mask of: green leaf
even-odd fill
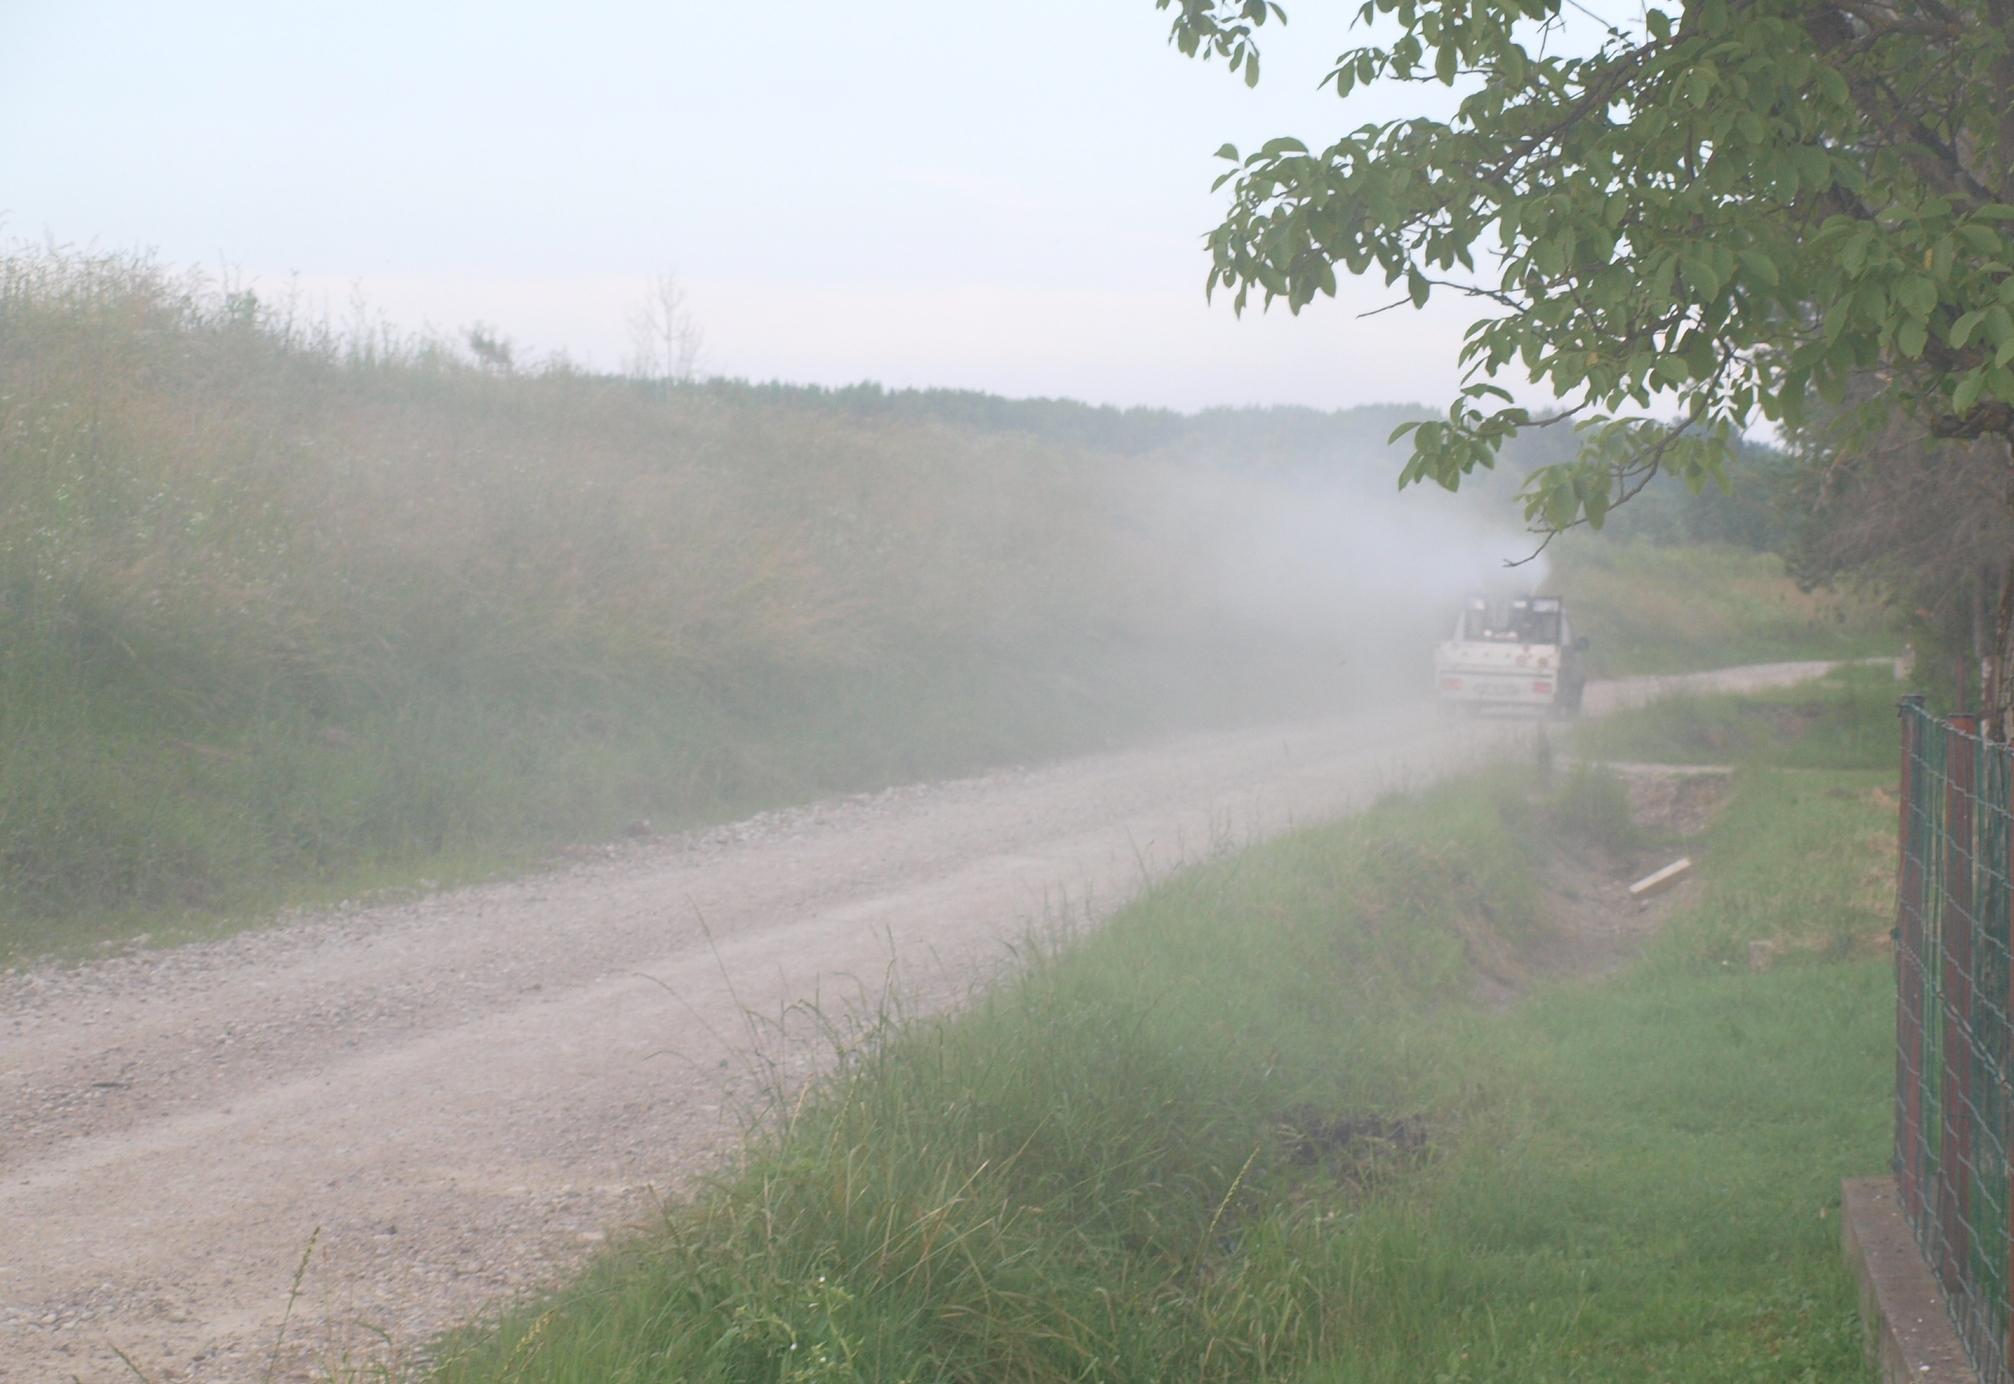
[[[1333,59],[1337,89],[1390,79],[1464,86],[1453,98],[1378,112],[1375,123],[1325,139],[1267,141],[1241,165],[1237,143],[1223,146],[1230,206],[1208,246],[1225,296],[1272,295],[1299,309],[1348,272],[1375,273],[1417,307],[1457,296],[1456,276],[1484,300],[1456,352],[1465,396],[1434,432],[1411,432],[1409,475],[1456,485],[1525,425],[1493,412],[1473,383],[1509,370],[1621,415],[1602,419],[1602,466],[1522,490],[1535,516],[1602,518],[1617,500],[1614,470],[1659,434],[1653,418],[1674,395],[1708,427],[1760,414],[1787,421],[1852,392],[1871,366],[1936,361],[1894,371],[1888,401],[1944,409],[1961,398],[1973,414],[2014,378],[2014,199],[1973,208],[1926,185],[1912,153],[1866,137],[1861,80],[1882,91],[1884,129],[1926,128],[1955,147],[1994,148],[2002,86],[1990,62],[1954,44],[1932,73],[1913,40],[1814,49],[1799,8],[1721,0],[1646,0],[1640,23],[1568,53],[1525,26],[1560,12],[1555,0],[1346,0],[1369,25],[1360,45]],[[1255,81],[1253,0],[1157,0],[1200,38],[1202,55]]]
[[[1967,223],[1956,228],[1954,234],[1967,250],[1978,256],[1993,256],[2000,252],[2006,245],[2003,235],[1988,226]]]
[[[1774,261],[1766,254],[1758,250],[1740,250],[1739,257],[1741,263],[1751,276],[1767,287],[1774,288],[1780,283],[1780,273]]]
[[[1680,257],[1680,275],[1697,300],[1710,300],[1718,297],[1723,284],[1714,272],[1710,257],[1700,247],[1689,247]]]
[[[1984,368],[1973,370],[1960,379],[1952,398],[1952,411],[1961,418],[1970,412],[1983,389],[1986,381]]]
[[[1606,487],[1588,491],[1583,501],[1583,506],[1590,528],[1598,531],[1602,529],[1610,506],[1610,497]]]

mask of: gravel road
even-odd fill
[[[568,1271],[608,1235],[722,1161],[754,1099],[751,1048],[795,1074],[814,1064],[810,1052],[749,1021],[814,996],[828,1009],[876,1002],[891,973],[913,1007],[954,1003],[999,970],[1011,941],[1047,919],[1096,919],[1188,856],[1357,808],[1379,794],[1530,743],[1532,723],[1482,720],[1452,726],[1416,709],[1255,729],[811,805],[695,834],[609,846],[560,871],[390,906],[332,912],[206,944],[0,975],[0,1381],[287,1379],[412,1351],[441,1329]],[[1592,713],[1680,686],[1760,688],[1814,676],[1824,665],[1788,664],[1590,687]]]

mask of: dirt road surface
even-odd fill
[[[1356,809],[1378,795],[1532,743],[1533,723],[1483,720],[1450,727],[1423,708],[1229,733],[774,813],[701,834],[626,844],[561,871],[392,906],[338,912],[221,941],[0,976],[0,1381],[299,1378],[411,1351],[495,1301],[549,1282],[723,1159],[753,1098],[750,1016],[777,1016],[796,1000],[875,1004],[890,968],[915,1007],[952,1003],[998,972],[1011,942],[1059,915],[1094,920],[1187,856]],[[1680,687],[1762,688],[1813,676],[1823,665],[1779,665],[1590,687],[1593,713]],[[808,1067],[810,1053],[762,1044],[775,1060]]]

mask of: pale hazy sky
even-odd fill
[[[1268,33],[1261,88],[1175,54],[1151,0],[735,0],[731,3],[440,4],[106,3],[0,0],[0,237],[154,252],[167,264],[226,267],[267,294],[297,287],[312,307],[346,318],[354,288],[396,323],[449,330],[483,319],[535,353],[562,348],[595,366],[616,367],[627,350],[626,316],[654,271],[676,269],[705,337],[704,370],[759,379],[955,386],[1125,404],[1352,403],[1440,399],[1452,385],[1461,306],[1356,319],[1389,295],[1376,281],[1345,286],[1342,303],[1242,320],[1203,302],[1201,235],[1217,218],[1215,147],[1293,132],[1312,144],[1399,108],[1315,91],[1327,60],[1351,41],[1335,0],[1289,3],[1290,27]]]

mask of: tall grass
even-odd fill
[[[0,955],[186,913],[265,904],[279,894],[486,867],[646,816],[663,827],[776,801],[1074,749],[1270,706],[1346,701],[1353,673],[1231,610],[1166,506],[1143,506],[1167,467],[1008,431],[963,429],[724,387],[661,388],[550,366],[526,372],[483,368],[447,343],[305,320],[286,303],[167,275],[144,259],[39,251],[0,259]],[[1236,492],[1235,476],[1195,482]]]
[[[1858,945],[1870,923],[1858,895],[1831,887],[1886,817],[1865,794],[1868,770],[1784,771],[1755,766],[1700,850],[1708,883],[1639,966],[1614,983],[1545,986],[1505,1013],[1473,1001],[1480,974],[1512,972],[1529,948],[1557,949],[1532,865],[1588,802],[1613,797],[1594,779],[1549,799],[1510,775],[1472,779],[1192,869],[1071,948],[1037,951],[1026,974],[964,1015],[874,1033],[840,1074],[752,1147],[745,1166],[601,1263],[573,1289],[450,1343],[442,1380],[1077,1380],[1592,1381],[1842,1381],[1868,1378],[1835,1235],[1838,1178],[1879,1168],[1885,1151],[1888,972]],[[1781,934],[1795,913],[1800,936],[1827,941],[1760,975],[1726,963],[1732,947]],[[1767,881],[1798,905],[1762,906]],[[1827,719],[1851,721],[1854,707],[1828,699]]]
[[[1452,1039],[1400,1018],[1411,1007],[1459,1002],[1472,978],[1465,935],[1490,946],[1533,926],[1533,891],[1516,886],[1515,854],[1490,799],[1449,795],[1385,812],[1371,831],[1303,835],[1192,873],[1065,952],[1035,948],[1026,977],[959,1018],[873,1036],[835,1088],[800,1108],[721,1193],[672,1211],[662,1232],[607,1261],[542,1326],[537,1347],[521,1349],[528,1322],[474,1344],[445,1377],[492,1380],[510,1362],[527,1379],[1251,1379],[1283,1374],[1348,1338],[1351,1265],[1314,1248],[1345,1222],[1365,1191],[1423,1165],[1402,1118],[1437,1102],[1441,1133],[1491,1116],[1436,1059]],[[1415,1041],[1386,1048],[1360,1039],[1393,1021]],[[1362,1118],[1365,1138],[1338,1131],[1337,1119]]]

